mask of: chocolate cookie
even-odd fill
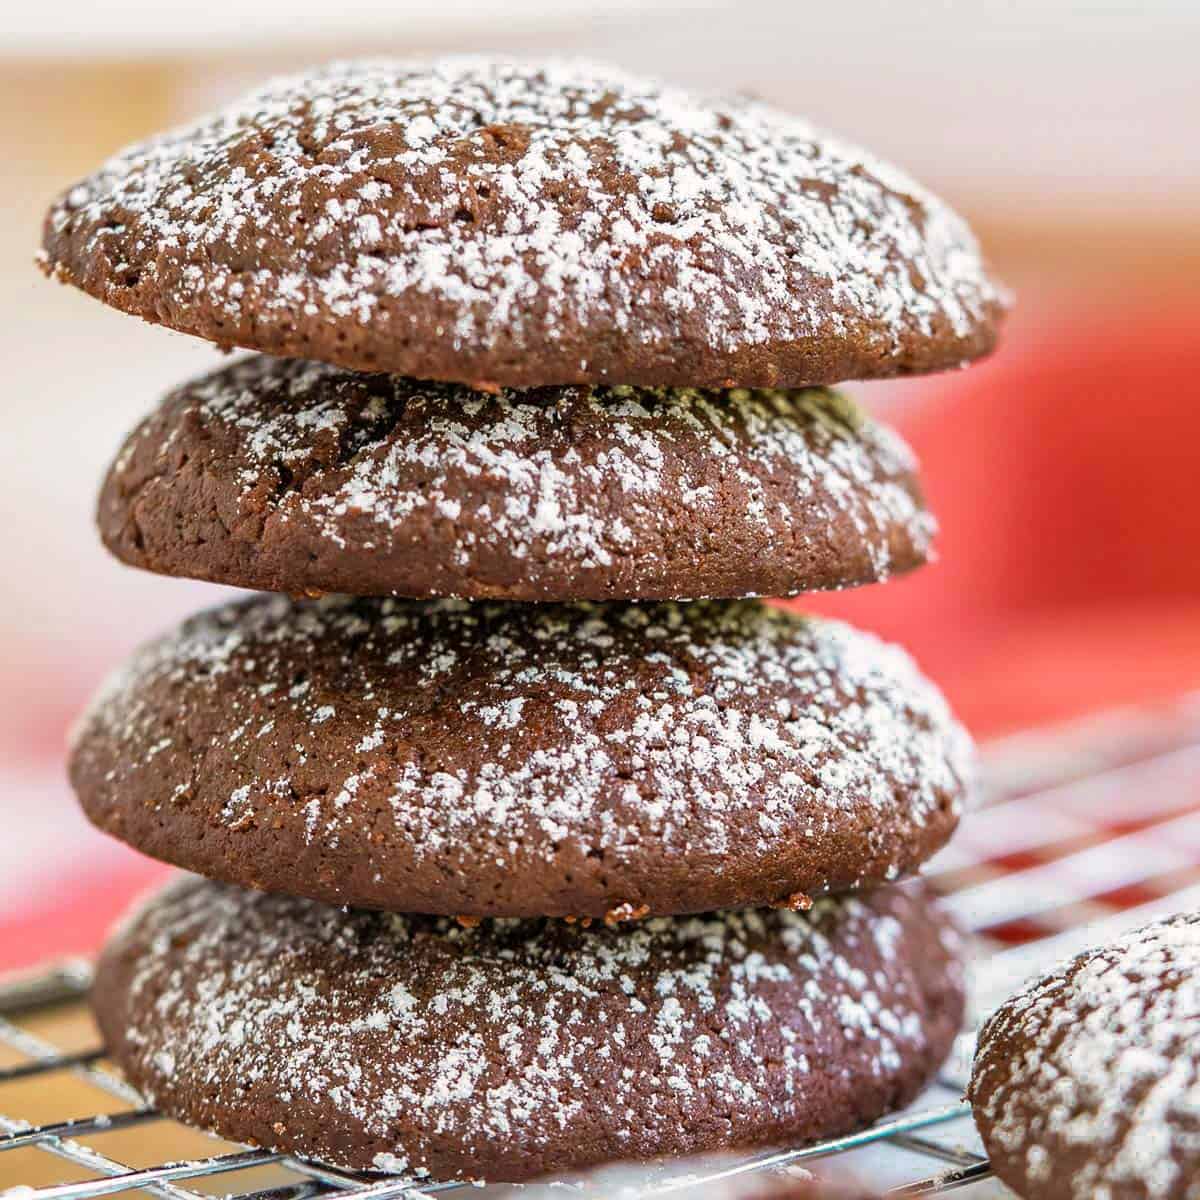
[[[141,651],[100,693],[77,732],[69,769],[84,807],[95,824],[153,856],[229,882],[359,906],[441,914],[631,916],[775,902],[803,904],[810,895],[894,878],[912,871],[946,841],[956,824],[970,764],[969,740],[904,652],[835,622],[803,619],[753,602],[553,606],[328,598],[317,603],[263,595],[200,615]]]
[[[956,932],[923,893],[890,887],[862,897],[822,901],[807,915],[780,910],[655,919],[621,931],[549,921],[496,921],[465,929],[446,918],[343,911],[308,901],[188,879],[150,902],[109,942],[98,967],[92,1002],[110,1054],[144,1096],[166,1113],[223,1135],[347,1167],[432,1176],[517,1180],[606,1160],[815,1139],[850,1131],[913,1099],[944,1059],[960,1024],[963,997]]]
[[[796,119],[744,100],[712,102],[610,69],[570,63],[454,58],[431,63],[355,61],[272,82],[223,112],[124,151],[54,202],[44,226],[44,268],[121,310],[218,342],[370,371],[513,386],[606,382],[659,386],[797,386],[942,369],[990,350],[1003,305],[962,220],[900,172]]]
[[[1200,1024],[1200,913],[1188,913],[1141,929],[1108,946],[1079,956],[1023,990],[999,1009],[981,1030],[969,1093],[977,1124],[996,1174],[1027,1200],[1192,1200],[1200,1198]]]
[[[255,357],[178,390],[130,436],[110,472],[98,506],[104,543],[127,563],[167,573],[274,591],[549,600],[775,595],[871,582],[924,562],[933,531],[906,446],[835,394],[823,391],[663,391],[576,386],[485,394],[457,385],[353,374],[319,364]]]

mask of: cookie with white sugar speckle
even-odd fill
[[[969,1094],[976,1120],[995,1172],[1025,1200],[1200,1200],[1200,1044],[1195,1037],[1200,1019],[1200,913],[1186,913],[1146,927],[1071,960],[1006,1002],[981,1030]]]
[[[281,592],[553,600],[778,595],[871,582],[924,562],[933,532],[907,447],[837,394],[818,389],[708,391],[574,385],[487,394],[459,385],[353,373],[319,364],[259,356],[180,388],[128,438],[105,482],[97,513],[104,541],[125,562],[162,572]]]
[[[370,61],[344,63],[270,83],[222,112],[124,151],[57,199],[44,222],[45,270],[122,310],[218,342],[370,371],[513,386],[605,382],[659,386],[798,386],[929,371],[962,364],[992,348],[1003,303],[967,227],[949,208],[892,167],[768,107],[744,100],[710,101],[615,70],[576,63],[454,58],[434,62]]]
[[[98,966],[92,1002],[110,1055],[147,1099],[171,1115],[230,1137],[350,1168],[387,1170],[422,1176],[516,1181],[605,1161],[817,1139],[852,1131],[916,1097],[948,1053],[961,1018],[963,999],[957,932],[920,889],[884,888],[860,897],[821,901],[807,914],[768,910],[656,919],[622,931],[547,921],[489,921],[467,929],[446,918],[350,911],[188,879],[148,903],[111,939]]]
[[[946,841],[957,823],[971,765],[970,741],[905,653],[836,622],[805,619],[753,601],[556,605],[261,596],[200,615],[139,652],[102,690],[76,731],[70,767],[76,791],[93,822],[150,855],[225,881],[358,906],[453,915],[626,917],[771,903],[805,905],[813,895],[896,878],[914,870]]]

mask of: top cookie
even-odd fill
[[[1003,303],[962,220],[900,172],[771,108],[740,100],[712,102],[604,67],[455,57],[432,63],[352,61],[274,82],[215,116],[124,151],[54,202],[44,226],[45,269],[119,309],[219,343],[415,377],[517,386],[611,382],[648,385],[797,386],[928,371],[961,364],[991,349]]]
[[[1200,1047],[1195,1036],[1200,1015],[1200,913],[1192,912],[1145,927],[1107,946],[1082,954],[1026,988],[999,1009],[981,1030],[969,1093],[978,1126],[997,1175],[1029,1200],[1200,1200]]]

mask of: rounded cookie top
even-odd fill
[[[923,563],[933,534],[907,446],[838,395],[823,391],[703,391],[574,385],[486,394],[461,386],[350,372],[318,364],[256,356],[177,390],[130,436],[108,475],[97,515],[105,544],[127,563],[163,572],[272,591],[543,600],[779,595],[872,582]]]
[[[314,603],[265,595],[203,614],[142,650],[100,693],[77,731],[71,759],[72,780],[91,820],[148,854],[226,881],[351,905],[442,914],[627,917],[787,901],[910,873],[945,842],[956,824],[970,764],[969,740],[905,653],[838,623],[804,619],[752,602],[569,606],[328,598]]]
[[[710,101],[608,68],[576,63],[454,58],[434,62],[372,61],[341,63],[269,84],[221,112],[122,152],[55,201],[44,224],[45,269],[118,308],[217,342],[371,371],[514,386],[607,382],[659,386],[799,386],[933,370],[961,364],[991,349],[1003,303],[962,220],[903,174],[795,119],[747,100]]]
[[[1195,1200],[1200,1196],[1200,1048],[1195,1037],[1200,1015],[1200,913],[1186,913],[1128,934],[1113,944],[1078,956],[1007,1001],[986,1023],[980,1035],[969,1093],[976,1120],[996,1173],[1027,1200]]]
[[[913,1098],[945,1058],[960,1022],[963,1001],[958,934],[921,891],[885,888],[863,897],[820,901],[809,914],[752,911],[652,920],[622,931],[550,921],[495,921],[464,929],[448,918],[356,912],[189,879],[153,900],[112,938],[98,966],[92,999],[108,1052],[138,1089],[164,1112],[223,1135],[347,1167],[429,1176],[516,1181],[625,1156],[639,1158],[813,1139],[849,1132]]]

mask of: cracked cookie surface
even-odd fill
[[[806,1141],[852,1131],[914,1098],[946,1056],[962,1019],[960,936],[922,888],[888,887],[860,896],[819,901],[810,913],[751,911],[653,919],[620,931],[548,921],[487,921],[467,930],[444,918],[350,912],[292,897],[270,896],[188,879],[148,902],[114,934],[98,965],[92,1001],[109,1053],[146,1097],[164,1112],[223,1135],[343,1166],[433,1177],[515,1181],[607,1161]]]
[[[43,240],[45,270],[120,309],[218,343],[413,377],[523,386],[563,383],[795,387],[956,367],[992,349],[1004,303],[963,220],[902,172],[796,118],[744,99],[709,100],[610,68],[575,62],[450,58],[433,62],[375,61],[340,63],[270,83],[223,111],[125,150],[58,198],[46,218]]]
[[[199,615],[137,653],[102,689],[76,730],[70,764],[72,782],[92,822],[154,857],[230,882],[359,906],[466,916],[632,916],[773,903],[802,907],[815,895],[893,879],[913,871],[949,838],[968,790],[972,754],[967,736],[904,652],[837,622],[802,618],[754,601],[549,605],[260,596]]]
[[[792,594],[877,581],[920,565],[928,555],[935,523],[924,507],[912,455],[902,441],[838,394],[819,389],[716,391],[575,386],[482,393],[462,385],[429,383],[259,355],[177,389],[130,435],[109,472],[97,509],[105,544],[124,562],[151,570],[270,591],[538,600],[702,598]]]

